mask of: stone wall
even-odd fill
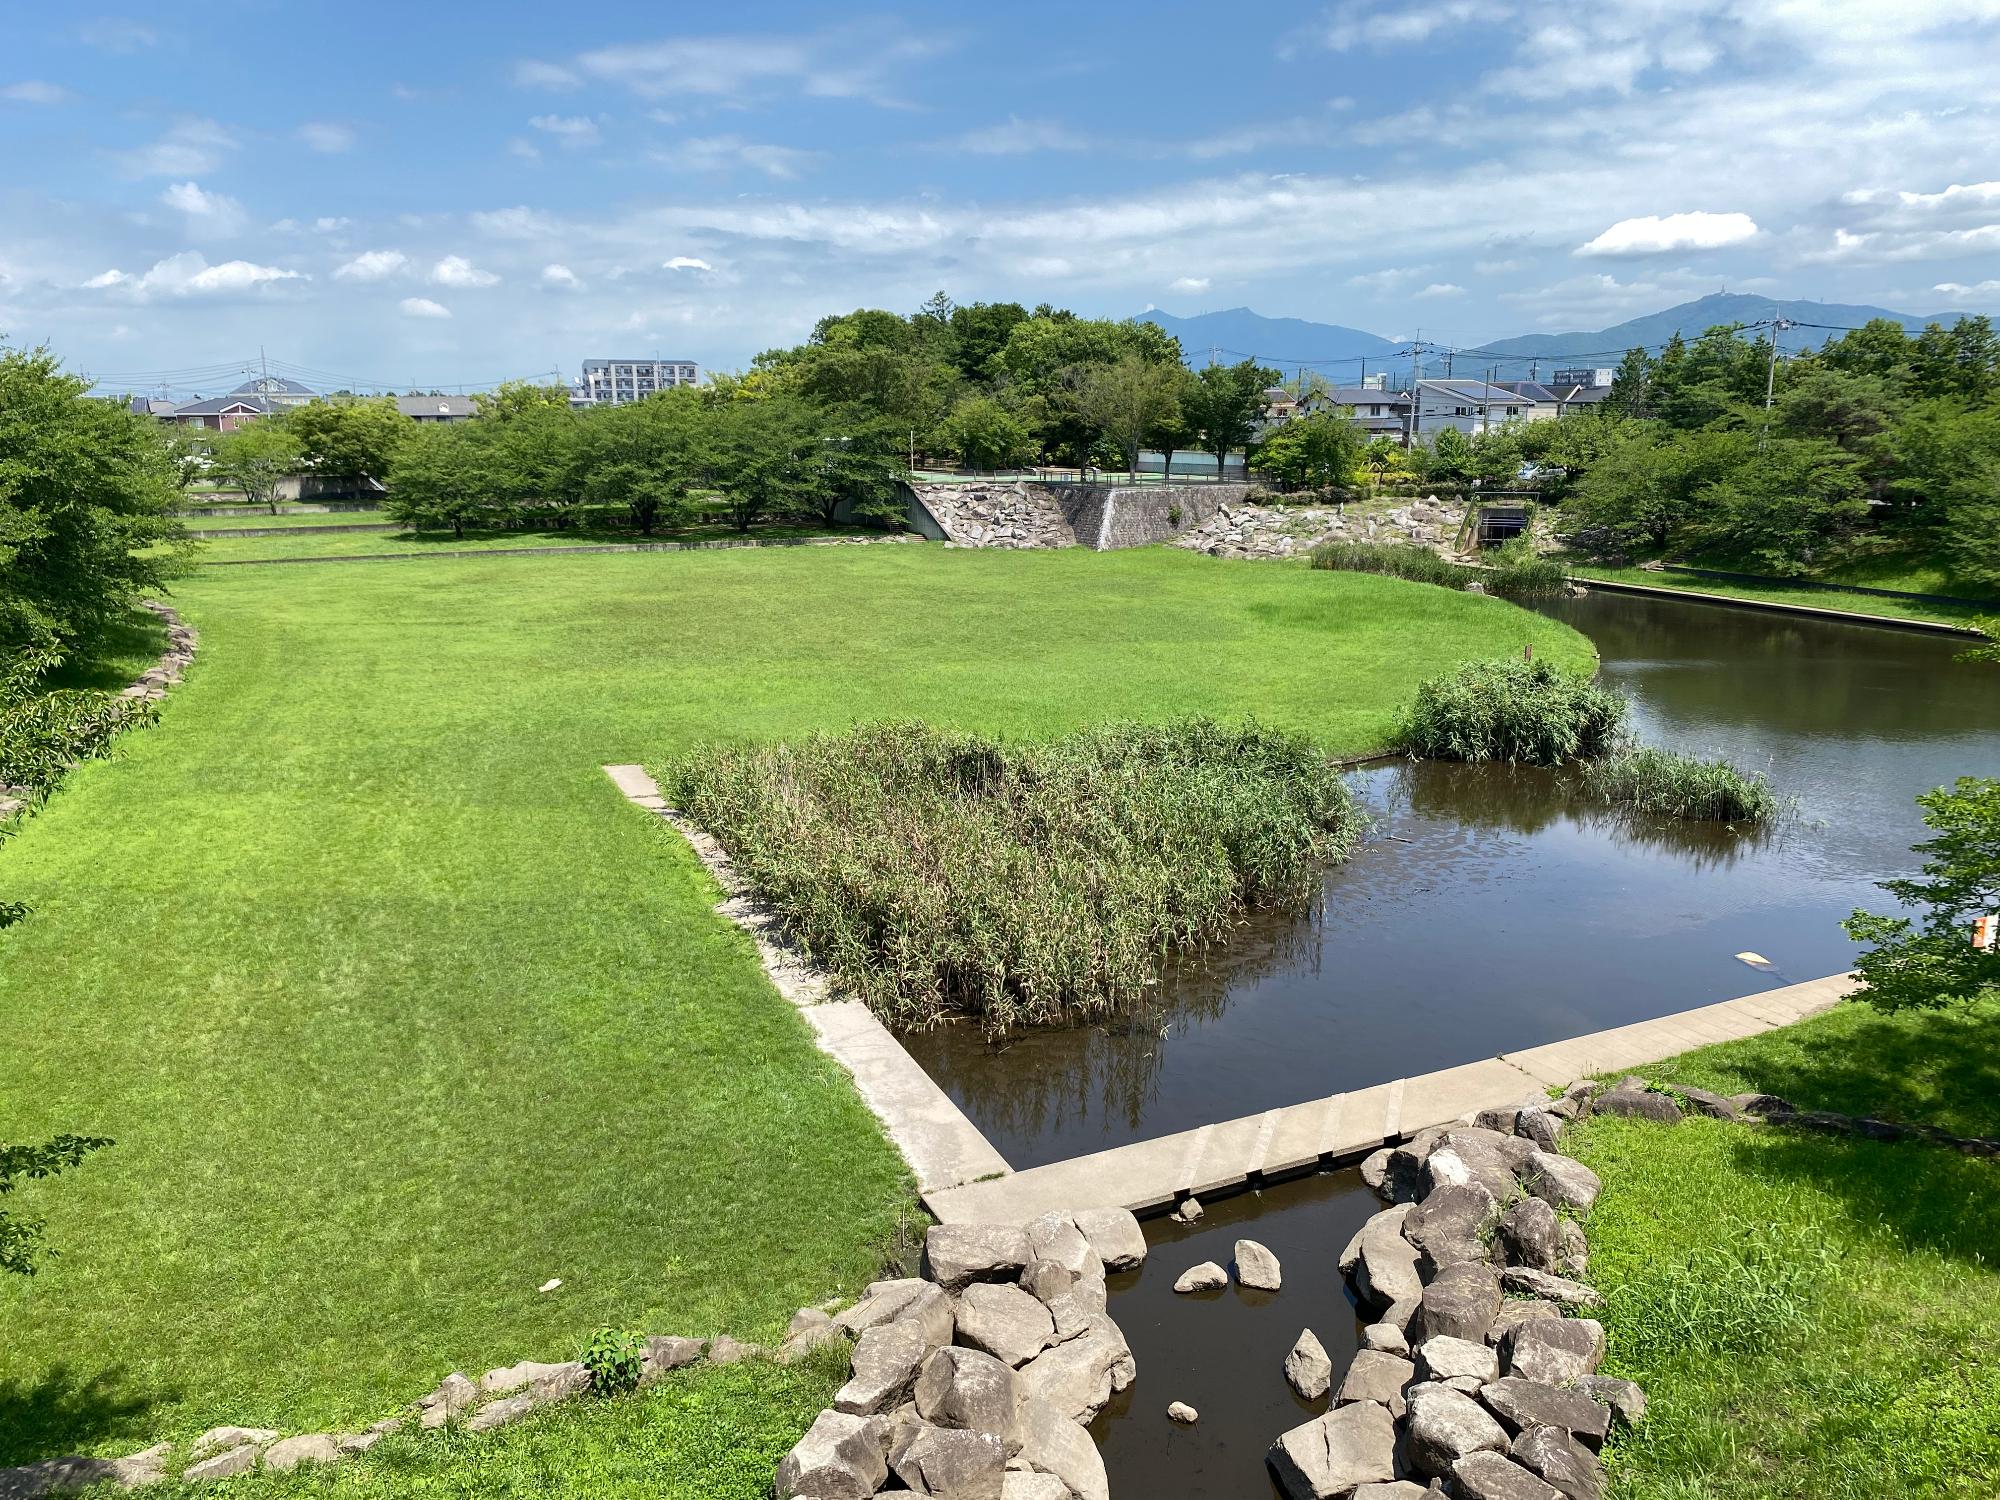
[[[913,527],[926,534],[936,529],[951,546],[1029,548],[1081,546],[1105,550],[1169,541],[1206,523],[1223,507],[1242,504],[1251,487],[1241,483],[1156,485],[1045,483],[1027,481],[914,484]]]
[[[1453,541],[1465,516],[1463,506],[1431,496],[1383,511],[1350,509],[1346,505],[1280,506],[1245,499],[1222,505],[1208,518],[1179,537],[1175,544],[1218,556],[1238,558],[1281,558],[1304,554],[1322,541],[1399,543],[1443,550]]]

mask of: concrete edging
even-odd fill
[[[1581,574],[1571,574],[1570,581],[1591,590],[1722,605],[1836,621],[1982,639],[1979,633],[1968,628],[1930,620],[1887,616],[1802,604],[1596,578]]]

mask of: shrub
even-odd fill
[[[1013,747],[912,722],[875,726],[788,746],[705,752],[678,763],[663,779],[688,816],[723,842],[746,879],[774,904],[804,948],[882,1016],[908,1026],[970,1013],[992,1030],[1111,1010],[1155,983],[1169,948],[1219,939],[1246,906],[1309,903],[1324,862],[1346,855],[1361,822],[1338,768],[1302,738],[1251,725],[1236,729],[1197,719],[1163,726],[1111,725],[1033,747]]]
[[[1422,682],[1399,739],[1400,746],[1418,756],[1475,762],[1498,760],[1548,765],[1606,754],[1616,744],[1628,706],[1622,694],[1561,673],[1546,662],[1469,662],[1451,674]]]
[[[1569,586],[1567,571],[1560,562],[1537,553],[1525,540],[1516,540],[1500,549],[1494,566],[1484,577],[1485,588],[1493,594],[1516,598],[1558,596],[1565,594]]]
[[[591,1390],[596,1394],[609,1396],[637,1389],[642,1372],[646,1343],[639,1334],[601,1326],[592,1335],[578,1357],[591,1376]]]
[[[109,744],[121,728],[150,711],[133,700],[99,692],[67,689],[31,696],[14,703],[0,702],[0,784],[23,788],[36,798],[45,797],[74,762],[108,753]]]
[[[1325,542],[1313,548],[1310,554],[1310,565],[1316,569],[1355,571],[1387,575],[1454,589],[1462,589],[1477,576],[1472,570],[1454,563],[1427,549],[1412,545],[1354,542]]]
[[[1724,759],[1704,760],[1667,750],[1633,747],[1591,765],[1584,772],[1585,788],[1608,804],[1623,805],[1641,813],[1667,817],[1725,822],[1756,822],[1773,816],[1780,803],[1761,775],[1745,773]]]

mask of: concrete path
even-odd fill
[[[778,991],[799,1008],[821,1049],[849,1071],[860,1093],[909,1164],[925,1197],[1010,1171],[1008,1163],[862,1002],[834,999],[826,976],[788,944],[773,912],[748,896],[719,843],[682,820],[666,803],[657,784],[642,766],[626,764],[603,767],[620,792],[682,835],[728,894],[716,909],[746,930],[757,944],[766,971]]]
[[[1166,1209],[1186,1194],[1212,1194],[1295,1172],[1350,1162],[1427,1127],[1445,1124],[1489,1107],[1508,1105],[1587,1076],[1609,1075],[1711,1043],[1754,1035],[1831,1008],[1854,987],[1844,973],[1456,1067],[1087,1155],[999,1178],[923,1193],[927,1205],[942,1222],[1020,1223],[1048,1210],[1119,1206],[1141,1214]]]

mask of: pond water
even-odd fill
[[[1018,1034],[996,1045],[964,1025],[904,1037],[908,1049],[1018,1169],[1842,971],[1855,951],[1838,924],[1855,906],[1890,907],[1873,882],[1914,868],[1908,846],[1924,834],[1915,795],[1964,774],[2000,774],[2000,670],[1953,661],[1962,639],[1678,601],[1599,594],[1544,606],[1592,638],[1603,660],[1601,680],[1631,695],[1639,738],[1692,753],[1726,755],[1797,801],[1795,814],[1761,838],[1713,826],[1634,821],[1585,804],[1565,777],[1537,769],[1398,762],[1358,770],[1351,779],[1376,828],[1350,861],[1329,871],[1311,914],[1258,916],[1223,943],[1177,963],[1151,998],[1108,1023]],[[1775,974],[1749,968],[1733,956],[1748,949],[1771,960]]]

